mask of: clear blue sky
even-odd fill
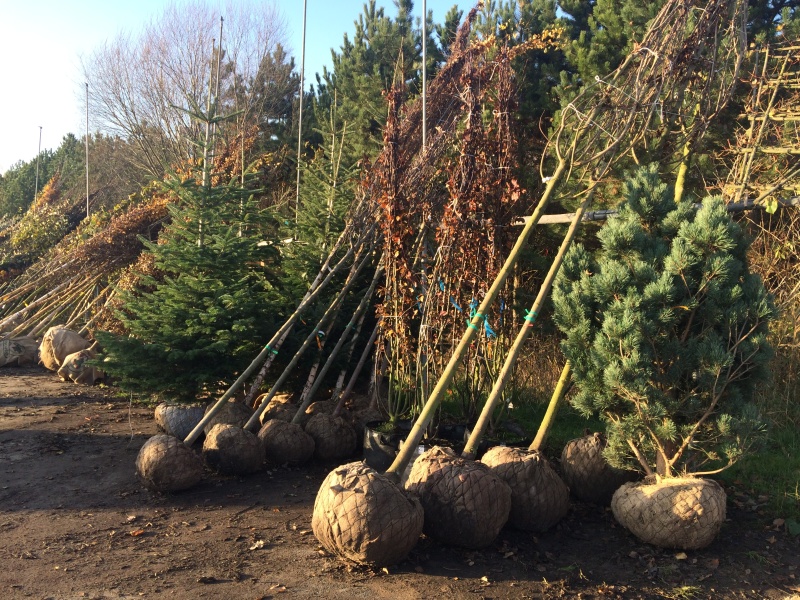
[[[80,57],[90,54],[97,45],[123,31],[136,34],[147,21],[158,16],[170,2],[163,0],[0,0],[0,54],[3,58],[3,84],[0,96],[0,174],[19,160],[30,160],[36,156],[39,140],[39,126],[42,127],[42,149],[57,148],[65,134],[72,132],[81,137],[85,129],[82,98],[84,84],[80,69]],[[314,82],[314,74],[330,63],[330,48],[339,48],[345,31],[352,36],[355,21],[362,10],[364,0],[308,0],[306,43],[306,82]],[[274,0],[287,22],[289,46],[299,68],[302,33],[303,0]],[[433,11],[434,22],[441,22],[450,6],[457,4],[466,12],[475,3],[463,0],[427,0],[427,9]],[[392,18],[397,12],[392,0],[377,0]],[[415,0],[415,13],[421,16],[422,0]],[[210,5],[222,6],[224,1],[207,0]]]

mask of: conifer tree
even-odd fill
[[[373,157],[382,146],[382,130],[387,118],[385,95],[394,85],[407,85],[412,94],[421,93],[421,29],[413,17],[414,5],[411,0],[397,0],[397,16],[393,18],[386,15],[384,9],[376,6],[375,0],[369,0],[355,24],[355,31],[351,38],[346,33],[339,51],[332,51],[333,71],[324,70],[318,78],[316,100],[323,115],[335,103],[341,120],[347,123],[353,137],[354,156],[346,163],[351,164],[365,157]],[[432,79],[436,69],[444,60],[444,55],[433,37],[436,27],[428,14],[427,30],[428,77]],[[444,27],[452,28],[455,15],[452,10]],[[451,29],[439,29],[447,36]]]
[[[297,300],[303,296],[325,260],[344,226],[345,215],[354,200],[358,181],[358,168],[347,161],[353,156],[352,133],[347,123],[341,121],[333,104],[324,115],[320,105],[315,105],[315,122],[319,124],[315,131],[321,141],[312,159],[301,163],[300,196],[294,219],[286,219],[281,228],[281,239],[291,239],[282,249],[282,265],[284,281]]]
[[[566,337],[561,346],[573,369],[577,392],[573,404],[586,415],[597,413],[606,421],[609,444],[605,455],[614,466],[630,466],[631,461],[666,478],[682,471],[706,475],[731,465],[741,454],[759,426],[752,403],[753,387],[765,378],[771,350],[767,338],[769,321],[775,316],[775,308],[759,276],[749,273],[746,253],[748,244],[739,226],[731,220],[720,198],[706,198],[696,213],[690,203],[675,204],[672,189],[659,181],[655,167],[643,169],[625,183],[625,200],[617,218],[610,220],[599,234],[601,248],[595,258],[581,245],[569,252],[553,292],[556,323]]]
[[[157,242],[144,241],[147,251],[153,255],[157,274],[140,273],[137,287],[129,291],[120,291],[123,303],[118,315],[128,334],[121,336],[99,331],[97,336],[103,350],[103,367],[123,389],[167,399],[189,401],[209,395],[230,383],[260,349],[260,345],[283,320],[282,307],[288,300],[273,285],[277,280],[278,255],[273,244],[264,242],[266,236],[274,235],[273,216],[259,207],[251,191],[241,188],[238,179],[226,184],[211,186],[211,173],[197,173],[192,168],[186,176],[172,175],[163,185],[176,200],[169,206],[171,221],[162,231]],[[210,116],[195,115],[204,119],[216,119]]]

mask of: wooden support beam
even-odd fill
[[[575,213],[567,213],[563,214],[544,215],[538,220],[538,225],[569,223],[573,220]],[[617,215],[617,210],[611,210],[599,210],[586,212],[581,221],[602,221]],[[726,207],[729,212],[737,212],[762,208],[763,209],[765,205],[751,201],[727,204]],[[776,201],[780,207],[800,207],[800,195],[786,199]],[[514,223],[513,225],[518,226],[524,225],[527,221],[529,217],[524,218],[526,219]],[[695,203],[694,208],[699,209],[701,205],[700,203]]]

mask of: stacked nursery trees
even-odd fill
[[[699,19],[695,19],[691,7],[672,1],[659,13],[643,43],[607,81],[599,80],[594,93],[585,93],[567,107],[553,141],[556,158],[555,168],[540,202],[492,283],[470,314],[468,324],[395,461],[386,474],[396,476],[403,471],[439,403],[455,376],[458,365],[488,321],[488,310],[497,297],[531,230],[556,188],[576,170],[585,208],[596,185],[624,149],[635,151],[637,146],[669,156],[674,149],[682,149],[683,165],[709,122],[727,103],[739,63],[743,41],[739,33],[745,11],[742,2],[719,2],[706,6]],[[421,496],[426,513],[439,523],[446,521],[447,508],[461,515],[460,526],[471,527],[470,531],[450,531],[448,536],[430,526],[429,531],[458,544],[458,533],[467,544],[485,544],[497,522],[497,515],[509,507],[503,502],[496,504],[494,513],[480,501],[470,501],[471,494],[480,499],[495,485],[495,497],[505,496],[494,483],[486,485],[487,478],[479,468],[475,473],[460,460],[444,456],[434,449],[416,464],[429,464],[428,470],[417,474],[413,471],[408,483]],[[337,484],[320,489],[315,510],[315,522],[322,523],[344,517],[326,508],[331,490],[339,494],[357,492]],[[698,68],[712,59],[720,66],[702,86],[692,88],[689,84]],[[683,132],[681,140],[669,137],[653,121],[663,110]],[[426,290],[425,286],[414,286],[415,274],[406,261],[404,271],[411,275],[390,290],[417,294],[416,289]],[[344,536],[330,549],[343,553],[349,542],[349,536]],[[653,145],[648,132],[661,130],[663,144]],[[369,499],[372,489],[360,481],[357,490]],[[369,522],[368,511],[360,513],[365,528]],[[476,487],[468,492],[463,487],[468,480]],[[575,126],[567,126],[569,115],[575,115]],[[678,168],[679,183],[685,175],[685,169]],[[706,45],[708,39],[719,40],[719,45]],[[689,114],[685,110],[687,104],[697,108]],[[536,318],[535,305],[529,322]],[[472,534],[489,532],[486,537]],[[397,186],[388,189],[396,195]]]
[[[741,56],[744,2],[719,0],[699,10],[680,1],[667,2],[644,39],[614,74],[590,84],[562,111],[543,166],[550,174],[543,196],[513,246],[502,229],[523,191],[509,174],[513,136],[509,135],[507,82],[507,63],[514,54],[486,40],[470,45],[465,42],[475,11],[462,29],[432,97],[431,116],[440,126],[427,149],[417,143],[421,115],[417,104],[401,114],[401,87],[391,91],[383,153],[368,174],[324,267],[296,310],[185,440],[190,445],[236,390],[263,364],[269,364],[289,330],[324,288],[350,266],[342,291],[337,294],[245,427],[252,428],[308,347],[321,348],[342,311],[343,301],[366,278],[370,297],[382,269],[387,279],[380,298],[376,367],[387,366],[390,396],[427,398],[418,419],[386,477],[355,463],[333,470],[321,488],[315,505],[314,532],[328,549],[350,560],[380,565],[401,559],[411,548],[423,524],[433,535],[474,548],[489,543],[505,522],[513,504],[513,488],[497,474],[516,461],[516,456],[504,457],[492,468],[436,450],[424,455],[411,472],[408,486],[420,495],[425,514],[394,483],[409,461],[443,396],[453,382],[466,355],[483,361],[497,336],[496,323],[513,330],[513,321],[491,306],[510,291],[504,287],[521,249],[552,197],[579,199],[581,207],[524,325],[526,332],[533,324],[584,212],[607,174],[623,153],[661,159],[665,169],[674,170],[681,185],[691,153],[711,119],[722,109],[729,98]],[[307,384],[306,401],[310,401],[329,365],[317,360]],[[455,138],[458,142],[453,170],[441,171]],[[349,322],[328,358],[341,349],[353,323]],[[489,411],[503,389],[504,374],[492,391]],[[497,86],[486,101],[487,81]],[[705,69],[712,75],[698,80],[696,73]],[[434,527],[449,523],[452,528],[439,531]],[[516,354],[512,352],[506,365],[512,367]],[[546,528],[543,520],[530,528]]]

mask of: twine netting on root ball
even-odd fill
[[[287,464],[292,465],[299,465],[307,462],[314,456],[315,444],[314,439],[299,425],[278,419],[273,419],[266,422],[257,434],[263,445],[267,463],[277,465]]]
[[[415,545],[423,529],[424,517],[420,502],[386,477],[361,462],[354,462],[334,469],[323,482],[316,497],[312,521],[312,528],[315,536],[328,551],[344,559],[377,567],[389,566],[403,560]]]
[[[357,444],[356,434],[352,427],[341,417],[335,417],[329,414],[319,413],[310,418],[305,427],[305,432],[311,436],[315,443],[315,457],[323,461],[334,460],[352,456],[356,450]]]
[[[643,482],[626,483],[615,492],[610,506],[617,521],[641,540],[659,547],[692,550],[703,548],[709,545],[719,532],[726,515],[726,495],[722,487],[713,480],[697,478],[674,478],[655,483],[649,478]]]
[[[256,435],[237,426],[226,424],[219,424],[214,426],[207,435],[203,445],[203,454],[206,464],[220,473],[233,475],[253,473],[261,468],[264,462],[264,451],[262,443]]]
[[[607,443],[605,437],[600,432],[571,440],[564,447],[561,458],[561,470],[563,474],[563,479],[575,497],[585,502],[604,505],[608,505],[615,491],[624,483],[635,480],[639,477],[638,472],[614,468],[609,465],[602,453]]]
[[[569,489],[552,468],[546,458],[539,452],[507,447],[497,446],[488,450],[480,461],[509,486],[511,490],[511,507],[508,523],[521,530],[543,532],[553,526],[565,516],[569,508]]]
[[[451,450],[439,447],[433,447],[418,458],[412,468],[406,483],[406,490],[418,495],[425,512],[425,533],[444,543],[475,549],[484,548],[493,542],[507,521],[511,507],[511,490],[508,485],[483,464],[456,457]]]
[[[194,428],[200,421],[203,417],[205,408],[202,404],[186,404],[162,403],[155,407],[154,418],[157,426],[168,434],[180,439],[184,439]]]
[[[204,431],[207,436],[216,424],[227,424],[242,428],[248,421],[253,414],[252,410],[243,404],[233,400],[231,400],[223,405],[222,409],[218,411],[204,427]],[[206,407],[205,412],[208,413],[215,404],[211,403]]]
[[[48,329],[43,338],[39,350],[40,358],[43,365],[48,369],[52,371],[57,371],[66,357],[71,354],[90,347],[90,342],[85,339],[75,332],[60,325]]]
[[[203,465],[200,457],[180,440],[170,435],[159,434],[150,438],[141,448],[136,460],[136,473],[147,488],[160,492],[170,492],[183,490],[193,486],[200,481],[203,471]]]
[[[297,411],[297,405],[293,403],[290,396],[283,394],[272,397],[264,411],[259,418],[262,425],[273,419],[279,419],[285,421],[291,421]],[[260,406],[268,394],[262,394],[255,401],[255,406]]]

